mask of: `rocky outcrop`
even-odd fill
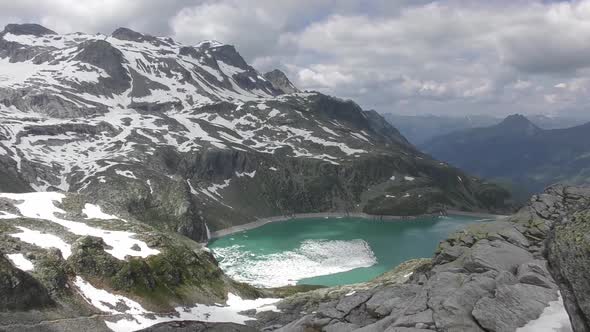
[[[54,304],[46,288],[41,283],[25,272],[18,269],[0,251],[0,312],[5,311],[23,311],[46,308]]]
[[[57,33],[38,24],[9,24],[4,28],[4,33],[10,33],[16,35],[32,35],[36,36],[53,35]]]
[[[280,91],[285,94],[289,94],[293,93],[300,92],[300,90],[296,88],[284,73],[277,69],[271,71],[264,74],[264,78],[268,80],[272,85],[276,89]]]
[[[576,213],[565,216],[552,230],[548,246],[548,256],[550,263],[550,269],[562,291],[565,305],[571,318],[574,331],[590,331],[590,281],[588,277],[590,273],[590,209],[587,205],[590,195],[590,188],[566,188],[565,193],[566,197],[579,201],[580,207]],[[554,214],[560,211],[553,211]]]
[[[100,85],[89,84],[85,84],[80,88],[86,91],[94,94],[105,95],[120,94],[129,89],[131,79],[123,65],[127,62],[124,57],[122,52],[106,41],[102,40],[94,40],[81,44],[78,49],[79,53],[73,58],[75,60],[95,66],[104,70],[108,76],[107,78],[99,78],[99,81],[102,81]]]
[[[318,290],[289,297],[278,304],[281,314],[266,313],[257,315],[261,323],[257,327],[267,330],[292,331],[513,331],[538,318],[549,304],[558,301],[560,290],[575,331],[587,331],[589,287],[586,275],[589,261],[587,248],[586,215],[577,211],[590,209],[590,190],[560,186],[553,186],[543,194],[533,197],[529,205],[512,217],[502,220],[470,226],[443,241],[431,261],[410,262],[399,267],[390,274],[370,283]]]

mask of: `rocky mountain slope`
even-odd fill
[[[590,147],[586,143],[590,138],[590,123],[566,129],[543,130],[521,115],[514,115],[507,118],[501,123],[492,127],[478,128],[438,137],[423,145],[423,149],[435,157],[453,164],[477,175],[510,184],[516,191],[520,190],[520,197],[528,197],[532,193],[541,191],[547,186],[556,182],[575,184],[587,183],[590,178]]]
[[[102,207],[88,202],[83,194],[50,193],[0,194],[0,293],[0,331],[40,331],[55,330],[132,331],[145,327],[147,331],[208,330],[252,331],[256,330],[303,331],[537,331],[548,326],[565,331],[586,331],[590,321],[588,295],[590,288],[585,274],[589,257],[587,227],[590,208],[590,189],[556,186],[533,198],[529,205],[511,218],[470,226],[442,241],[433,258],[409,261],[368,283],[315,290],[290,296],[281,301],[270,296],[284,296],[293,292],[288,290],[260,290],[234,282],[223,276],[211,255],[198,244],[182,236],[161,232],[147,225],[104,212]]]
[[[235,282],[225,276],[208,250],[190,239],[170,232],[161,232],[146,224],[105,213],[100,206],[89,203],[83,194],[40,193],[0,194],[0,306],[0,331],[132,331],[161,322],[190,320],[215,322],[242,323],[253,318],[238,313],[246,309],[273,310],[273,307],[262,308],[277,299],[242,300],[262,297],[264,293],[247,285]]]
[[[60,35],[39,25],[7,25],[0,35],[0,192],[78,192],[122,219],[138,220],[159,230],[177,232],[198,241],[206,241],[208,232],[263,217],[303,212],[344,211],[402,215],[428,213],[447,207],[469,210],[494,210],[503,208],[507,193],[419,152],[394,128],[386,123],[377,113],[364,111],[354,103],[312,92],[301,93],[277,70],[263,76],[246,63],[233,46],[210,41],[190,46],[180,44],[168,38],[155,37],[121,28],[109,35],[80,33]]]
[[[441,243],[433,258],[409,261],[368,283],[323,289],[295,295],[275,304],[281,312],[264,312],[257,315],[256,327],[266,330],[289,331],[383,331],[394,332],[463,331],[589,331],[590,284],[586,275],[590,257],[588,232],[590,205],[590,188],[558,186],[548,188],[543,194],[534,196],[526,207],[510,218],[471,226],[451,236]]]

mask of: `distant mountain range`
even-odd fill
[[[389,113],[384,115],[385,119],[397,128],[412,143],[418,145],[422,144],[434,137],[439,136],[466,129],[492,126],[500,123],[504,119],[500,117],[481,115],[454,116],[434,115],[400,115]],[[574,117],[558,116],[536,115],[531,115],[527,118],[541,129],[558,129],[571,127],[585,123],[590,121],[590,117]]]
[[[489,179],[493,179],[511,185],[516,194],[524,197],[534,192],[540,192],[548,185],[556,182],[573,183],[586,183],[590,178],[590,123],[563,129],[542,129],[523,115],[511,115],[498,124],[487,127],[470,129],[436,137],[420,145],[423,150],[436,158],[446,161],[475,174]]]

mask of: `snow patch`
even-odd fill
[[[526,325],[517,329],[516,332],[569,332],[573,331],[567,311],[565,309],[561,295],[560,293],[558,300],[549,303],[549,305],[545,308],[540,317],[527,323]]]
[[[123,296],[112,294],[104,290],[96,288],[79,276],[77,276],[74,283],[78,289],[80,293],[88,303],[105,313],[117,314],[121,313],[130,314],[144,314],[148,312],[138,303]]]
[[[20,217],[18,216],[4,211],[0,211],[0,219],[15,219]]]
[[[116,321],[105,320],[107,327],[116,332],[124,332],[141,330],[160,323],[175,321],[194,321],[243,324],[247,321],[256,319],[238,313],[244,311],[253,310],[257,312],[268,311],[279,311],[273,304],[281,300],[273,298],[261,298],[253,300],[245,300],[229,292],[228,299],[225,305],[216,305],[212,306],[197,304],[192,307],[176,307],[174,313],[168,314],[160,314],[148,311],[138,303],[126,297],[111,293],[102,289],[98,289],[77,275],[75,282],[77,289],[87,302],[103,312],[123,317]]]
[[[118,217],[104,213],[102,211],[100,207],[100,206],[95,205],[87,203],[86,202],[84,209],[81,211],[88,217],[85,219],[93,219],[108,220],[119,219]]]
[[[70,245],[57,236],[51,234],[43,233],[23,227],[19,226],[17,228],[22,231],[20,233],[12,234],[9,236],[17,238],[24,242],[46,249],[52,248],[56,248],[60,250],[64,259],[67,259],[71,254],[71,249]]]
[[[31,271],[35,268],[34,267],[33,263],[29,260],[22,254],[20,253],[16,253],[18,254],[8,254],[7,256],[17,268],[23,271]]]
[[[110,231],[89,226],[84,223],[66,220],[56,216],[56,214],[65,214],[66,212],[56,207],[53,202],[61,202],[65,196],[64,194],[52,192],[34,192],[36,193],[12,194],[0,193],[0,197],[11,199],[23,202],[15,206],[25,218],[42,219],[53,222],[64,227],[70,232],[74,234],[83,236],[88,235],[102,238],[105,243],[112,248],[104,250],[117,258],[123,260],[127,255],[131,256],[146,257],[153,255],[159,254],[158,250],[149,248],[145,242],[134,239],[135,233],[123,231]],[[140,249],[138,250],[131,249],[137,245]],[[18,237],[21,234],[16,234],[12,236]]]
[[[146,182],[149,187],[150,191],[150,194],[153,194],[154,192],[151,182],[152,181],[148,179]]]
[[[123,171],[118,169],[114,171],[119,175],[121,176],[133,179],[137,179],[137,178],[132,171],[128,170]]]
[[[243,172],[241,173],[237,172],[235,173],[237,177],[242,177],[247,176],[251,178],[255,178],[254,177],[256,173],[256,170],[255,170],[251,172]]]

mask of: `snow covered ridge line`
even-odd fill
[[[290,157],[322,160],[334,164],[370,153],[375,146],[376,133],[367,126],[357,128],[335,115],[322,115],[323,107],[315,107],[317,99],[330,98],[317,93],[293,92],[285,95],[247,63],[232,46],[207,41],[196,46],[183,45],[168,39],[144,35],[121,28],[111,36],[82,34],[62,35],[55,34],[39,36],[26,34],[0,33],[0,89],[6,90],[6,102],[0,105],[0,154],[13,160],[18,171],[24,173],[23,162],[38,172],[26,180],[35,191],[80,191],[90,187],[98,179],[105,184],[113,168],[117,175],[138,180],[141,174],[128,170],[168,146],[180,153],[192,153],[212,149],[233,150],[271,154],[283,150],[289,151]],[[12,49],[19,49],[31,54],[24,57]],[[356,117],[363,118],[363,111],[358,107]],[[111,54],[107,57],[96,58],[97,54]],[[344,101],[334,107],[345,107]]]
[[[75,282],[78,292],[88,303],[105,313],[116,315],[126,315],[122,318],[108,318],[104,321],[108,328],[116,332],[124,332],[141,330],[160,323],[176,321],[194,321],[243,324],[249,320],[255,320],[239,313],[250,309],[257,312],[266,311],[279,311],[273,304],[281,300],[273,298],[264,298],[253,300],[243,300],[239,296],[229,293],[226,305],[217,305],[213,306],[197,304],[192,307],[177,307],[173,313],[165,314],[160,314],[149,311],[138,303],[124,296],[113,294],[105,290],[96,288],[81,277],[77,276]]]
[[[203,109],[186,111],[146,114],[133,109],[115,107],[104,114],[82,119],[54,119],[38,113],[23,112],[13,107],[0,106],[0,132],[4,138],[0,139],[0,154],[13,158],[17,169],[22,172],[22,161],[34,163],[35,167],[50,169],[57,176],[41,176],[31,180],[31,184],[36,191],[49,191],[52,186],[70,192],[76,184],[78,190],[83,189],[95,179],[102,177],[114,170],[117,175],[131,179],[140,179],[128,168],[150,155],[154,155],[161,148],[169,146],[182,153],[201,151],[211,148],[227,150],[231,149],[272,154],[279,149],[291,148],[293,157],[321,159],[335,164],[341,159],[369,153],[371,144],[352,135],[348,139],[332,137],[313,120],[304,118],[299,113],[282,110],[281,114],[286,116],[275,122],[267,117],[269,112],[254,109],[256,103],[247,103],[239,110],[216,113]],[[40,127],[58,131],[68,127],[79,126],[98,131],[106,124],[112,129],[96,135],[74,132],[59,134],[41,134],[31,131],[31,128]],[[285,125],[280,121],[297,121],[303,129]],[[139,149],[146,151],[143,157],[136,154]],[[72,183],[73,176],[80,176],[81,180]]]
[[[148,84],[149,93],[136,93],[135,101],[151,101],[156,94],[161,102],[180,100],[186,103],[190,100],[200,103],[208,103],[223,100],[253,100],[263,97],[273,97],[278,93],[269,82],[259,73],[245,63],[232,46],[209,42],[205,42],[195,46],[182,45],[167,38],[143,36],[142,40],[133,40],[117,29],[112,36],[80,34],[41,36],[23,34],[17,35],[10,33],[0,34],[0,38],[6,43],[16,45],[24,49],[30,49],[33,54],[43,53],[48,60],[44,61],[24,61],[20,58],[3,59],[8,63],[0,63],[2,77],[0,84],[12,88],[21,88],[42,82],[46,89],[54,87],[57,96],[70,102],[93,107],[90,96],[84,100],[72,99],[58,91],[77,86],[81,83],[98,84],[105,80],[123,77],[117,73],[105,70],[96,64],[88,63],[83,55],[89,48],[106,48],[116,50],[126,74],[126,80],[135,80],[140,78],[157,84]],[[192,74],[191,80],[183,80],[187,72]],[[159,67],[154,63],[165,63],[167,68]],[[9,70],[18,66],[20,70]],[[113,99],[111,106],[117,105]],[[172,59],[175,65],[169,65]],[[244,84],[244,78],[250,82]],[[165,71],[163,76],[158,71]],[[12,62],[18,64],[9,66]]]
[[[57,224],[65,228],[73,234],[81,236],[93,236],[101,238],[111,249],[104,250],[122,261],[126,256],[145,257],[159,254],[158,250],[149,248],[145,242],[134,238],[136,234],[129,232],[108,230],[90,226],[84,223],[63,219],[57,216],[66,214],[67,212],[55,206],[55,202],[61,202],[65,197],[63,193],[47,192],[37,192],[33,193],[15,194],[0,193],[0,197],[16,201],[14,205],[19,211],[22,217],[46,220]],[[25,242],[44,248],[53,247],[60,249],[65,259],[72,253],[69,245],[56,235],[42,233],[22,227],[17,227],[23,232],[10,235],[21,239]],[[89,218],[102,220],[117,219],[116,217],[104,214],[98,206],[86,203],[83,213]]]

